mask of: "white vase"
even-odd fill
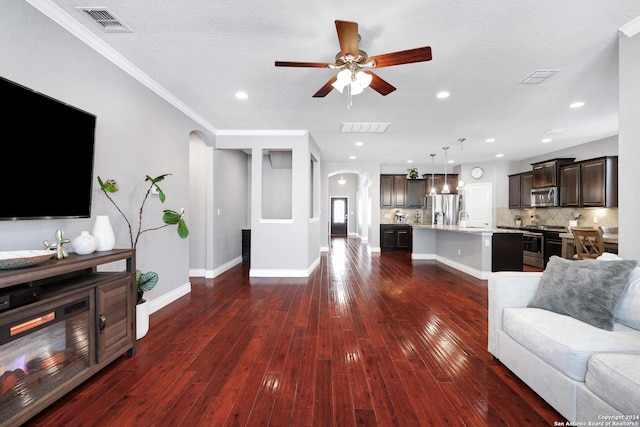
[[[97,239],[91,235],[88,231],[81,231],[81,233],[71,241],[72,247],[75,253],[79,255],[84,255],[93,253],[97,247]]]
[[[92,231],[92,235],[96,238],[97,244],[96,251],[105,251],[112,250],[115,246],[115,235],[108,216],[104,215],[97,215],[95,221],[94,226]]]
[[[136,339],[138,340],[144,337],[147,333],[149,329],[149,301],[145,299],[142,303],[136,305]]]

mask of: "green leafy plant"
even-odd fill
[[[416,179],[419,177],[419,173],[417,168],[411,168],[409,169],[408,170],[410,179]]]
[[[115,207],[124,219],[128,227],[131,248],[136,249],[140,237],[143,233],[164,228],[171,225],[177,225],[177,232],[180,238],[187,238],[189,234],[189,230],[184,219],[184,209],[179,213],[170,209],[163,210],[162,220],[164,224],[159,226],[143,228],[143,217],[145,205],[150,196],[155,188],[161,203],[165,203],[166,195],[158,184],[163,181],[168,174],[164,174],[154,178],[146,175],[145,181],[149,182],[149,186],[145,194],[139,209],[137,229],[134,235],[134,230],[130,221],[114,200],[111,195],[119,190],[118,183],[114,180],[103,181],[99,176],[97,178],[101,189],[107,198]],[[158,274],[153,271],[143,273],[137,269],[136,273],[137,291],[137,304],[142,303],[144,292],[153,289],[156,285],[158,281]]]
[[[515,216],[514,214],[514,219],[517,221],[521,220],[521,215],[517,214]]]
[[[143,274],[140,270],[136,270],[136,283],[137,299],[136,304],[144,303],[143,295],[145,291],[149,291],[155,287],[158,282],[159,278],[158,274],[152,270]]]

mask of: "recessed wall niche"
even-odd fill
[[[263,150],[262,173],[262,219],[292,219],[292,150]]]

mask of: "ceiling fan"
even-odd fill
[[[370,87],[382,95],[385,96],[394,91],[395,87],[378,76],[369,69],[426,61],[432,60],[431,50],[429,46],[390,53],[369,57],[367,53],[359,49],[359,41],[358,24],[354,22],[336,20],[335,23],[341,51],[335,57],[335,63],[296,62],[280,61],[275,61],[275,67],[293,67],[326,68],[341,70],[338,74],[334,76],[321,88],[312,97],[324,97],[335,88],[341,92],[347,87],[350,95],[361,93],[365,87]]]

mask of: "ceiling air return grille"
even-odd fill
[[[391,123],[342,123],[340,131],[342,133],[382,133],[386,132]]]
[[[81,12],[88,17],[107,33],[128,33],[132,32],[130,29],[109,11],[105,8],[76,8]]]
[[[522,84],[538,84],[543,82],[555,74],[560,70],[557,69],[538,69],[532,73],[520,82]]]

